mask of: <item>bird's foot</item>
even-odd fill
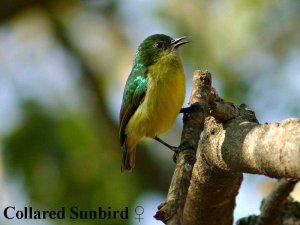
[[[193,150],[193,146],[190,143],[186,142],[181,143],[178,147],[174,147],[172,151],[174,151],[173,160],[176,164],[177,158],[179,153],[185,150],[190,149],[192,148]]]
[[[183,151],[189,149],[194,147],[190,144],[191,143],[185,142],[181,143],[180,145],[176,147],[176,146],[169,145],[169,144],[157,137],[154,138],[154,139],[162,144],[168,148],[172,151],[174,152],[173,159],[173,160],[176,164],[177,156],[178,154]]]
[[[199,104],[192,104],[191,106],[182,108],[181,109],[179,113],[184,113],[182,114],[189,113],[190,113],[198,111],[202,108],[201,107]]]

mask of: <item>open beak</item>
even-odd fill
[[[172,49],[176,49],[180,46],[184,44],[189,43],[189,41],[183,40],[187,38],[187,36],[184,36],[173,40],[172,39],[171,46],[174,48]]]

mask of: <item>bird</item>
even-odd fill
[[[174,39],[168,35],[162,34],[153,34],[142,41],[137,50],[134,57],[132,69],[129,75],[124,88],[122,103],[120,111],[120,123],[119,134],[121,146],[125,145],[122,159],[121,172],[130,171],[134,168],[135,164],[136,146],[140,140],[147,137],[155,139],[173,150],[176,149],[162,140],[157,136],[170,129],[173,125],[178,114],[181,110],[185,97],[185,75],[181,59],[178,51],[179,47],[187,43],[186,36]]]

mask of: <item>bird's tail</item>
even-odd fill
[[[136,148],[128,148],[127,144],[125,141],[125,146],[123,154],[121,169],[121,172],[130,171],[134,168],[135,164],[135,158]]]

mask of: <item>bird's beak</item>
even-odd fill
[[[183,40],[187,38],[187,36],[183,36],[183,37],[178,38],[171,41],[171,47],[172,45],[173,49],[176,49],[180,46],[184,44],[189,43],[189,41]]]

